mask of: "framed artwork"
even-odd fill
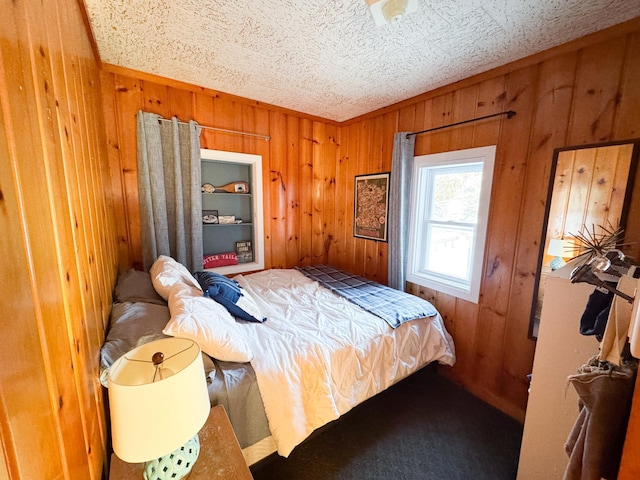
[[[204,224],[218,224],[219,222],[218,210],[202,210],[202,220]]]
[[[354,236],[356,237],[387,242],[387,234],[388,202],[390,173],[386,172],[377,174],[361,175],[355,176],[354,197]]]
[[[252,245],[251,241],[241,241],[239,242],[235,242],[235,247],[238,260],[239,263],[245,263],[253,261]]]

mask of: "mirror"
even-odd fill
[[[529,338],[536,339],[544,294],[545,277],[554,270],[563,266],[566,260],[578,255],[580,242],[576,239],[576,235],[593,235],[600,236],[606,233],[604,229],[613,230],[619,227],[626,230],[626,221],[633,202],[640,203],[632,194],[640,146],[640,140],[631,140],[611,143],[556,149],[554,153],[539,252],[529,331]]]

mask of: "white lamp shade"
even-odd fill
[[[109,369],[108,382],[113,448],[117,456],[126,462],[137,463],[152,460],[170,453],[184,444],[202,428],[210,412],[210,405],[203,362],[199,346],[191,340],[179,338],[168,338],[149,343],[136,348],[118,359]],[[157,371],[151,359],[156,352],[162,352],[165,359],[160,370],[164,375],[163,379],[153,378]]]
[[[556,238],[551,238],[548,245],[547,254],[551,256],[564,258],[571,257],[575,247],[573,241],[569,240],[565,240]]]

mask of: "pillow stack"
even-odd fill
[[[245,294],[241,286],[236,281],[219,274],[212,272],[195,272],[194,275],[204,292],[204,296],[211,298],[225,307],[229,313],[237,318],[252,322],[263,322],[267,319],[260,316],[257,306],[251,297]]]
[[[241,314],[237,318],[251,317],[254,322],[261,318],[256,304],[241,290],[237,299],[233,289],[241,287],[228,282],[234,282],[222,276],[225,280],[215,279],[202,280],[203,287],[185,267],[168,256],[160,256],[149,270],[155,290],[168,302],[171,318],[163,330],[164,334],[177,337],[188,338],[198,343],[203,351],[209,355],[222,361],[239,362],[249,362],[253,357],[253,353],[245,339],[241,323],[237,322],[232,313],[221,303],[213,300],[219,296],[234,311]],[[221,287],[226,280],[225,286]]]

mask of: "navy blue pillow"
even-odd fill
[[[241,288],[237,282],[220,274],[212,272],[195,272],[194,276],[200,285],[206,296],[221,296],[236,304],[241,295]]]
[[[225,307],[230,314],[238,318],[248,321],[262,323],[266,318],[261,320],[256,318],[241,308],[236,304],[238,300],[242,295],[242,290],[240,286],[236,281],[219,274],[212,272],[195,272],[194,276],[199,283],[204,292],[204,296],[211,298]]]

